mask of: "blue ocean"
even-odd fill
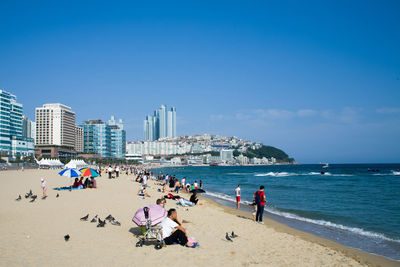
[[[267,198],[267,203],[264,215],[294,228],[314,234],[367,252],[384,256],[396,260],[400,260],[400,172],[400,164],[335,164],[324,168],[320,165],[299,165],[249,166],[227,167],[223,166],[211,167],[179,167],[159,169],[155,172],[175,175],[180,179],[185,176],[189,182],[202,180],[206,195],[225,205],[233,205],[234,201],[233,191],[237,185],[241,185],[243,202],[248,204],[252,202],[252,195],[256,192],[260,185],[264,185]]]

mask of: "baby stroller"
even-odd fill
[[[136,247],[142,247],[146,241],[156,241],[155,248],[157,250],[162,248],[163,241],[162,230],[160,225],[154,225],[154,221],[153,223],[150,216],[150,208],[148,207],[144,207],[144,208],[137,211],[133,220],[139,226],[143,233],[143,237],[141,237],[139,241],[136,243]],[[141,214],[143,211],[144,215],[145,225],[140,225],[137,220],[142,214]]]

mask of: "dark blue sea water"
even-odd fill
[[[207,195],[226,205],[232,205],[234,201],[233,190],[241,183],[243,201],[248,203],[252,202],[252,196],[260,185],[264,185],[268,203],[264,215],[297,229],[309,232],[335,241],[339,243],[393,259],[400,260],[400,175],[394,171],[400,169],[400,164],[380,164],[376,165],[356,164],[336,164],[323,169],[321,165],[259,166],[221,167],[184,167],[160,169],[156,171],[176,175],[180,180],[184,175],[190,183],[202,179]],[[326,172],[322,176],[321,171]]]

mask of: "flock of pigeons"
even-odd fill
[[[110,214],[103,220],[102,220],[96,215],[89,221],[92,223],[98,223],[97,226],[98,227],[104,227],[106,223],[106,220],[108,220],[112,225],[121,226],[121,223],[119,222]],[[88,221],[89,217],[89,214],[87,214],[87,215],[79,219],[82,221]],[[70,237],[70,235],[68,234],[64,236],[65,241],[69,241]]]
[[[112,225],[121,226],[121,223],[119,222],[110,214],[103,220],[101,220],[97,215],[89,222],[94,223],[98,223],[97,227],[104,227],[106,223],[106,220],[108,220]],[[89,214],[87,214],[87,215],[79,219],[82,221],[88,221],[89,217]]]
[[[239,236],[237,235],[232,231],[231,235],[229,237],[229,235],[227,232],[225,237],[227,241],[233,242],[232,238],[235,238]]]
[[[35,202],[36,198],[37,200],[37,195],[34,195],[31,189],[29,192],[25,194],[25,199],[30,199],[28,198],[32,199],[28,202]],[[14,199],[17,201],[21,201],[22,199],[21,195],[19,195],[18,198]],[[43,200],[47,198],[47,196],[43,196],[42,198]],[[59,195],[58,192],[56,196],[58,199]]]

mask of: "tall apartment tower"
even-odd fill
[[[75,148],[75,135],[76,131],[75,127],[75,113],[68,106],[58,103],[52,104],[45,104],[41,107],[36,108],[36,141],[35,145],[42,148],[37,153],[38,156],[61,157],[71,157],[75,156],[74,146]],[[55,147],[61,148],[63,149],[54,149]]]
[[[159,112],[159,138],[163,138],[167,137],[167,114],[166,105],[162,104],[160,109]]]
[[[171,138],[176,138],[176,108],[174,107],[173,106],[169,112],[168,110],[168,137]]]

